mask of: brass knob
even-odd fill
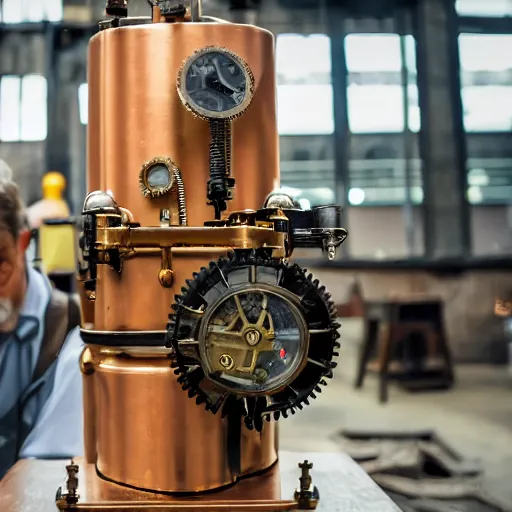
[[[169,269],[161,269],[159,272],[159,280],[162,286],[166,288],[171,288],[174,282],[174,274],[173,270]]]

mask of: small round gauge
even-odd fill
[[[149,197],[160,197],[170,191],[174,183],[174,174],[176,167],[172,160],[165,158],[155,158],[145,163],[142,168],[140,173],[139,180],[140,189],[144,196]]]
[[[197,115],[206,119],[228,119],[238,116],[246,110],[252,98],[254,81],[251,71],[245,62],[237,55],[227,50],[219,48],[206,48],[197,52],[188,59],[180,72],[178,83],[178,88],[181,99],[188,108]]]

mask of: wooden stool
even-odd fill
[[[406,387],[419,389],[418,382],[414,385],[414,380],[425,381],[432,386],[445,388],[453,386],[453,367],[451,355],[445,335],[444,322],[443,302],[438,299],[420,297],[407,299],[398,297],[382,301],[365,302],[365,334],[360,353],[355,388],[361,388],[372,356],[377,352],[377,369],[379,376],[379,395],[381,404],[388,401],[388,383],[392,378],[403,380],[406,375],[403,371],[399,372],[390,371],[390,365],[396,356],[397,349],[401,344],[404,349],[414,349],[414,341],[408,342],[416,332],[426,341],[427,362],[439,356],[442,361],[442,368],[436,372],[420,371],[420,375],[414,377]]]

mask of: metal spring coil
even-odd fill
[[[183,180],[179,169],[175,169],[174,174],[176,182],[175,183],[175,188],[177,197],[178,207],[178,212],[180,224],[184,226],[188,224],[187,215],[186,201],[185,190]]]

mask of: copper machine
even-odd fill
[[[255,26],[233,24],[203,15],[199,0],[186,2],[149,0],[151,17],[129,17],[127,0],[109,0],[105,11],[111,16],[89,43],[88,195],[84,203],[80,244],[79,279],[82,290],[82,336],[86,347],[81,358],[84,387],[85,456],[68,465],[68,481],[57,493],[56,506],[61,510],[183,510],[278,511],[316,508],[318,497],[309,473],[310,464],[302,464],[301,483],[294,499],[282,500],[279,481],[277,420],[301,409],[332,376],[338,336],[335,309],[323,285],[289,259],[296,247],[319,247],[331,260],[347,233],[340,226],[341,208],[331,205],[303,211],[290,197],[279,192],[279,165],[273,35]]]

